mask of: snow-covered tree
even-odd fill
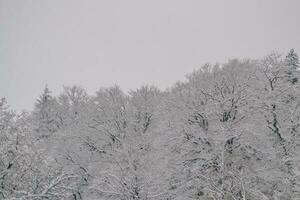
[[[291,49],[287,55],[285,59],[286,64],[287,68],[286,71],[287,80],[292,84],[294,84],[299,81],[298,80],[299,77],[297,77],[297,75],[299,76],[298,67],[299,69],[299,58],[297,54],[294,50],[295,49]]]
[[[252,105],[258,110],[253,119],[257,119],[265,121],[264,127],[269,130],[263,130],[263,133],[268,136],[265,140],[272,146],[273,153],[269,152],[272,157],[269,164],[272,169],[273,176],[268,177],[272,183],[277,188],[269,188],[269,192],[276,197],[282,199],[292,199],[299,195],[299,183],[297,186],[297,170],[295,166],[299,165],[299,159],[297,162],[297,153],[299,150],[299,105],[299,85],[297,81],[291,84],[290,80],[285,78],[286,68],[285,63],[278,54],[271,54],[261,61],[259,65],[259,72],[256,87],[252,88],[254,89],[255,103]],[[256,131],[256,127],[253,127],[252,131]]]
[[[62,171],[60,167],[53,158],[39,148],[38,147],[34,139],[30,133],[33,131],[28,124],[30,122],[28,114],[24,113],[17,115],[10,111],[6,103],[5,99],[2,99],[0,105],[0,121],[1,125],[0,140],[0,199],[15,200],[21,200],[30,199],[34,200],[49,199],[69,199],[73,195],[73,191],[76,190],[77,176],[69,171]]]
[[[49,135],[54,132],[59,128],[59,122],[58,124],[57,114],[56,110],[57,104],[56,98],[51,96],[51,92],[48,88],[47,86],[46,86],[42,95],[38,98],[36,103],[35,106],[33,116],[33,121],[37,128],[36,130],[40,135],[42,137]]]
[[[286,57],[273,53],[261,59],[253,60],[243,60],[233,59],[223,64],[206,64],[199,69],[186,76],[186,81],[178,82],[168,89],[162,91],[152,86],[143,86],[126,94],[117,86],[99,89],[92,97],[82,88],[77,86],[64,86],[62,93],[55,98],[47,87],[37,101],[34,110],[29,113],[16,113],[10,110],[4,98],[0,101],[0,199],[29,200],[57,199],[68,200],[98,199],[113,200],[186,200],[192,199],[207,200],[287,200],[300,198],[300,134],[300,106],[299,61],[296,52],[292,49]]]

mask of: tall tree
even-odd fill
[[[57,118],[57,113],[56,111],[57,103],[55,98],[51,96],[51,92],[48,88],[47,86],[46,86],[42,94],[37,100],[34,110],[33,115],[35,123],[37,127],[36,131],[40,133],[42,137],[46,136],[54,132],[59,128],[59,124]]]
[[[298,82],[299,77],[296,75],[299,75],[299,71],[297,74],[297,71],[299,67],[299,58],[297,54],[294,50],[295,49],[291,49],[288,53],[285,59],[285,60],[287,67],[286,72],[287,76],[287,80],[292,84],[296,84],[294,83]]]

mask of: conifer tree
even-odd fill
[[[58,124],[56,119],[57,115],[56,114],[55,107],[57,103],[55,98],[51,96],[51,92],[48,88],[47,86],[46,86],[43,93],[37,100],[37,101],[35,105],[34,117],[36,120],[37,131],[43,133],[41,134],[46,135],[50,133],[48,132],[54,132],[58,129]]]
[[[287,76],[287,80],[292,84],[294,84],[299,81],[298,80],[297,75],[296,77],[297,70],[299,67],[299,58],[297,54],[294,50],[295,49],[291,49],[285,59],[287,67],[287,71],[286,72]]]

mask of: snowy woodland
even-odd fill
[[[78,86],[63,86],[64,92],[57,96],[52,95],[51,88],[46,87],[36,101],[34,109],[30,112],[14,112],[4,97],[0,102],[0,200],[170,200],[300,200],[300,81],[299,60],[296,52],[291,50],[285,55],[274,53],[257,60],[243,60],[233,59],[223,64],[206,64],[186,76],[186,81],[176,83],[170,88],[163,91],[153,86],[143,86],[126,94],[117,86],[99,89],[94,95],[88,95],[84,89]]]

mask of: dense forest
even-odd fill
[[[46,87],[36,101],[34,109],[30,112],[14,112],[3,97],[0,104],[0,199],[7,200],[181,200],[300,200],[300,105],[299,60],[296,52],[291,50],[285,55],[273,53],[261,59],[233,59],[223,64],[206,64],[186,76],[186,81],[176,83],[170,88],[163,91],[153,86],[143,86],[128,93],[123,92],[118,86],[99,89],[94,95],[88,95],[84,89],[78,86],[63,86],[64,91],[58,96],[52,95],[51,90]]]

